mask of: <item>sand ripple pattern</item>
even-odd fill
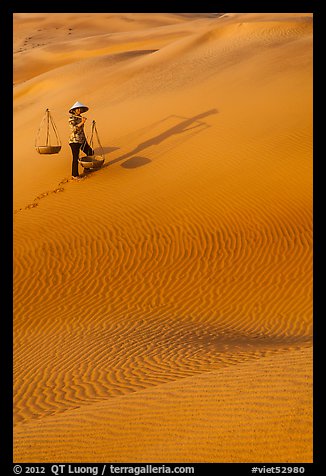
[[[311,431],[311,414],[312,400],[311,381],[305,369],[312,368],[311,351],[303,348],[268,356],[229,367],[227,372],[217,370],[190,377],[153,388],[148,388],[123,397],[94,403],[85,408],[77,408],[67,413],[49,416],[40,424],[36,419],[15,428],[15,461],[38,461],[42,453],[42,461],[63,462],[74,459],[86,462],[126,461],[131,462],[218,462],[222,461],[233,462],[311,462],[312,456]],[[282,436],[289,427],[291,435]],[[208,453],[207,441],[212,444]],[[293,402],[293,393],[299,398]],[[300,370],[293,374],[293,367]],[[26,437],[30,444],[26,445]]]
[[[276,215],[268,226],[245,226],[245,217],[238,217],[221,227],[211,214],[208,218],[197,204],[193,203],[192,216],[194,220],[179,225],[176,218],[167,226],[153,226],[146,215],[131,209],[125,213],[124,220],[135,225],[130,232],[113,224],[109,229],[102,225],[103,221],[94,213],[90,239],[83,220],[73,229],[63,226],[60,234],[69,236],[68,244],[55,230],[56,223],[48,223],[50,233],[44,241],[26,236],[16,240],[15,288],[16,316],[22,315],[22,319],[16,319],[15,368],[20,375],[16,382],[16,419],[20,421],[62,411],[92,402],[181,378],[277,350],[310,343],[311,286],[310,247],[311,229],[297,223],[284,223]],[[65,331],[63,336],[57,332],[59,328]],[[32,379],[36,371],[39,379]],[[70,364],[66,365],[68,355]]]

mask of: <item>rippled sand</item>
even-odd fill
[[[312,462],[312,18],[310,14],[136,14],[15,14],[14,31],[14,462],[118,461],[141,462]],[[70,180],[71,158],[69,144],[68,109],[77,100],[88,105],[86,132],[90,133],[91,120],[96,119],[100,139],[106,153],[106,166],[77,182]],[[58,156],[40,155],[33,149],[36,132],[46,107],[51,110],[63,144]]]

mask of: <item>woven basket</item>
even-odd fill
[[[61,149],[61,145],[58,145],[54,146],[37,146],[35,147],[38,153],[43,154],[57,154]]]
[[[86,156],[79,159],[79,163],[85,168],[99,168],[103,165],[104,161],[104,158],[100,155],[96,155],[91,156]]]

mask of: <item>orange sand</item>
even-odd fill
[[[312,14],[304,14],[132,14],[15,14],[14,35],[14,462],[118,461],[145,462],[312,462]],[[68,109],[77,100],[89,105],[87,133],[94,118],[106,156],[105,166],[78,182],[70,181],[71,155],[69,144]],[[64,146],[58,155],[39,155],[34,149],[34,138],[46,107],[51,110]]]

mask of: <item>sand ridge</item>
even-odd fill
[[[45,461],[63,461],[75,459],[86,462],[107,461],[108,447],[111,462],[125,461],[133,447],[133,462],[209,462],[213,461],[244,462],[309,462],[311,458],[310,424],[311,420],[311,382],[308,375],[311,368],[311,353],[309,349],[286,351],[286,364],[283,353],[263,357],[228,368],[228,372],[220,371],[207,372],[167,384],[145,389],[122,397],[92,403],[85,409],[76,407],[67,414],[49,416],[39,421],[31,420],[27,424],[16,427],[15,433],[23,460],[30,459],[36,461],[40,453]],[[288,364],[302,370],[294,375]],[[266,406],[266,400],[271,403],[261,419],[261,412]],[[296,402],[290,397],[291,391],[298,395]],[[285,434],[280,443],[275,437],[280,434]],[[86,449],[85,440],[91,443]],[[284,386],[290,391],[284,393]],[[53,444],[48,444],[49,436]],[[78,395],[84,396],[81,389]]]
[[[219,16],[164,14],[112,14],[68,17],[64,14],[17,14],[15,20],[14,153],[14,349],[15,461],[93,461],[149,461],[262,461],[312,461],[311,371],[312,317],[312,74],[311,63],[312,23],[310,14],[226,14]],[[76,99],[90,105],[86,133],[95,117],[106,156],[105,166],[76,183],[69,178],[71,160],[68,139],[68,109]],[[63,143],[59,156],[39,156],[34,150],[35,134],[45,108],[51,108]],[[29,38],[38,29],[39,38]]]

